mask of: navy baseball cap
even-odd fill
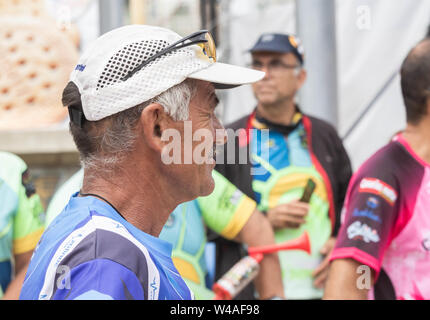
[[[247,51],[252,53],[257,52],[270,52],[289,53],[293,53],[299,60],[301,65],[303,65],[304,59],[304,51],[300,41],[296,36],[292,35],[276,33],[266,33],[262,34],[252,48]]]

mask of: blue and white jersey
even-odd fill
[[[50,225],[43,235],[33,255],[21,292],[20,299],[60,300],[65,299],[153,299],[186,300],[195,298],[180,276],[171,259],[172,247],[170,243],[145,233],[123,219],[116,210],[106,203],[92,196],[78,198],[76,193],[62,212]]]

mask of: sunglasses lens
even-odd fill
[[[206,32],[208,33],[205,33],[204,38],[206,41],[207,42],[198,43],[198,47],[199,45],[202,49],[204,55],[208,58],[212,60],[212,62],[216,62],[216,50],[215,43],[210,33]]]
[[[207,55],[208,53],[209,58],[213,59],[214,62],[216,62],[216,47],[213,38],[209,32],[205,34],[205,38],[207,41],[205,44]]]
[[[128,79],[150,62],[172,51],[192,45],[198,45],[202,50],[197,53],[202,58],[211,60],[211,62],[216,62],[216,50],[215,43],[210,33],[206,30],[202,30],[182,39],[167,47],[152,56],[139,65],[127,74],[120,80],[124,81]]]

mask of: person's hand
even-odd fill
[[[279,205],[271,209],[267,213],[267,217],[271,224],[274,229],[285,228],[298,228],[302,224],[306,222],[305,219],[308,213],[309,209],[309,204],[295,200],[288,203]]]
[[[327,279],[329,271],[329,261],[331,253],[335,247],[336,239],[335,237],[330,237],[321,249],[320,252],[324,257],[323,261],[320,264],[313,272],[312,275],[314,278],[314,286],[317,288],[323,288]]]

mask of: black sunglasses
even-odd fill
[[[124,76],[121,80],[125,81],[131,77],[140,70],[151,62],[164,55],[170,52],[189,46],[197,44],[201,47],[204,55],[216,62],[216,50],[214,41],[210,33],[206,30],[201,30],[190,35],[170,45],[152,56],[143,62],[134,69]]]

